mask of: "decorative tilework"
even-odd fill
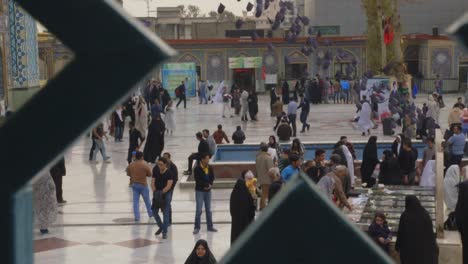
[[[435,48],[431,50],[431,77],[435,77],[438,73],[442,78],[450,78],[452,73],[452,56],[450,50],[447,48]]]
[[[41,252],[58,249],[77,245],[80,245],[80,243],[75,242],[62,239],[56,237],[52,237],[50,238],[46,238],[42,239],[34,240],[34,252],[36,253]]]
[[[38,49],[36,26],[35,21],[18,6],[13,0],[9,0],[8,3],[10,47],[9,71],[12,88],[25,87],[34,87],[39,85]]]
[[[220,81],[225,80],[225,75],[226,61],[225,57],[223,53],[219,52],[220,53],[212,53],[208,54],[207,59],[207,70],[206,79],[212,81]]]

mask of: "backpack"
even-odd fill
[[[179,98],[180,96],[180,88],[178,87],[174,90],[176,98]]]

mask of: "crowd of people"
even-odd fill
[[[332,97],[337,102],[348,103],[350,82],[323,80],[318,75],[314,80],[303,85],[296,82],[298,94],[291,97],[283,95],[289,93],[286,82],[280,95],[275,93],[271,106],[271,115],[277,119],[273,129],[276,133],[260,144],[255,163],[255,171],[243,171],[236,182],[230,197],[231,233],[232,244],[255,219],[256,214],[268,206],[284,185],[299,173],[306,175],[331,202],[341,209],[350,211],[354,209],[348,198],[356,185],[355,165],[358,158],[353,144],[343,135],[328,154],[325,149],[315,149],[315,159],[306,160],[306,147],[296,135],[296,122],[298,111],[303,133],[311,127],[307,121],[311,104],[330,102]],[[186,100],[184,82],[175,90],[180,102],[175,106],[167,91],[156,81],[152,81],[141,95],[131,98],[112,112],[109,124],[98,123],[91,133],[92,144],[89,156],[91,162],[96,163],[97,152],[101,152],[103,161],[111,162],[106,152],[105,142],[109,135],[114,137],[116,144],[122,144],[126,118],[129,118],[128,166],[126,170],[133,194],[133,205],[134,221],[140,221],[139,200],[143,197],[148,217],[155,218],[158,229],[155,234],[167,239],[172,220],[172,195],[179,179],[178,167],[171,159],[171,153],[164,152],[165,136],[175,131],[174,108]],[[434,93],[422,112],[423,120],[413,134],[408,133],[408,125],[396,136],[391,148],[385,150],[379,159],[377,152],[378,137],[370,136],[363,152],[359,173],[361,177],[362,187],[371,188],[381,183],[387,185],[406,185],[435,186],[435,143],[431,130],[433,124],[437,125],[441,101]],[[208,232],[218,232],[214,226],[211,206],[213,185],[216,179],[210,160],[215,155],[218,144],[243,144],[247,137],[238,125],[230,138],[220,123],[211,135],[208,128],[195,133],[198,144],[197,151],[188,156],[187,170],[182,172],[195,180],[195,201],[196,205],[193,234],[199,234],[201,227],[201,214],[205,212]],[[461,162],[465,152],[466,135],[468,131],[468,110],[459,99],[449,116],[449,128],[446,133],[446,141],[442,147],[446,148],[444,185],[445,193],[445,202],[449,211],[456,215],[456,224],[466,244],[466,210],[465,198],[467,187]],[[430,216],[415,196],[407,196],[406,208],[401,217],[397,237],[396,250],[400,252],[402,263],[436,263],[436,245]],[[241,121],[258,120],[258,99],[256,93],[238,89],[234,84],[229,93],[222,82],[215,97],[211,98],[211,88],[202,81],[199,90],[199,103],[218,102],[222,104],[222,117],[240,115]],[[56,203],[65,203],[61,188],[61,179],[66,173],[63,158],[49,172],[52,177],[37,182],[34,186],[37,190],[36,220],[42,233],[48,233],[48,227],[56,218]],[[392,236],[384,214],[377,212],[368,232],[378,245],[387,252]],[[186,263],[216,263],[206,241],[199,239]],[[363,97],[358,124],[364,136],[374,127],[371,104]],[[424,140],[426,146],[421,157],[411,141],[417,135]],[[300,87],[310,87],[324,87],[319,94],[315,89],[301,91]],[[422,261],[417,260],[418,252],[430,251]],[[51,201],[49,196],[43,194],[53,192],[56,197]],[[294,138],[289,146],[279,144],[289,141]],[[44,204],[48,204],[51,208],[44,208]],[[347,94],[343,99],[340,94]]]

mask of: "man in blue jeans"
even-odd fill
[[[451,150],[450,153],[451,155],[450,160],[450,164],[448,165],[460,165],[462,159],[464,155],[465,141],[465,135],[461,132],[461,128],[460,124],[456,124],[453,126],[453,130],[454,134],[446,141],[449,145]]]
[[[140,195],[142,196],[146,206],[148,215],[151,219],[152,215],[151,204],[149,196],[149,191],[146,177],[152,177],[152,172],[150,167],[143,159],[143,152],[137,151],[135,155],[136,160],[129,165],[126,170],[127,174],[130,178],[130,181],[133,192],[133,208],[135,220],[137,223],[140,219],[139,204]]]
[[[159,158],[157,162],[157,166],[153,167],[153,177],[151,185],[154,194],[155,191],[161,191],[163,194],[164,206],[165,207],[161,208],[163,214],[163,222],[159,215],[159,210],[160,208],[156,208],[153,213],[156,221],[159,228],[156,232],[155,235],[163,234],[163,239],[167,239],[168,226],[169,222],[169,214],[171,205],[172,195],[172,186],[174,182],[174,177],[172,173],[168,168],[168,163],[167,159],[163,158]]]
[[[195,188],[196,198],[196,206],[195,225],[193,233],[194,235],[199,233],[200,229],[201,221],[201,217],[203,204],[205,204],[205,211],[206,215],[207,227],[209,232],[218,232],[213,226],[211,207],[211,189],[213,185],[214,179],[213,168],[209,165],[210,155],[207,153],[202,153],[200,159],[200,163],[195,167],[194,172],[194,176],[196,184]]]

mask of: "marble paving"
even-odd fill
[[[192,189],[176,188],[173,198],[173,224],[169,230],[169,239],[163,240],[153,235],[157,228],[153,220],[146,216],[143,202],[140,203],[142,218],[139,223],[133,222],[132,203],[132,195],[125,172],[128,143],[128,132],[126,128],[122,144],[111,141],[106,142],[107,152],[112,158],[112,163],[89,164],[88,157],[91,140],[85,136],[77,141],[66,153],[67,176],[63,179],[64,198],[69,202],[59,208],[59,217],[48,235],[41,235],[35,229],[35,263],[43,264],[108,263],[118,264],[135,263],[183,263],[191,251],[196,240],[200,238],[207,239],[215,256],[219,259],[226,253],[230,246],[230,227],[229,198],[231,190],[225,189],[213,189],[213,218],[219,233],[207,233],[204,225],[199,235],[192,235],[195,208],[194,193]],[[222,124],[227,134],[231,136],[237,125],[241,125],[246,134],[246,143],[257,143],[267,140],[269,135],[273,135],[272,127],[277,119],[270,117],[269,100],[268,96],[259,96],[259,122],[241,122],[240,117],[221,118],[221,104],[198,105],[198,100],[192,99],[188,101],[187,109],[179,108],[176,113],[177,128],[173,135],[166,136],[166,146],[164,151],[170,152],[181,173],[187,166],[187,156],[197,148],[195,133],[206,128],[213,132],[218,124]],[[355,115],[355,105],[324,105],[312,105],[309,119],[311,130],[303,134],[297,133],[298,137],[304,141],[337,141],[340,136],[347,135],[351,141],[366,140],[350,121]],[[457,95],[447,95],[445,101],[447,106],[441,113],[441,122],[445,128],[448,112],[455,101]],[[392,137],[383,136],[381,127],[371,132],[381,139],[391,140]],[[426,96],[417,98],[418,105],[423,103]],[[102,159],[98,153],[98,160]]]

